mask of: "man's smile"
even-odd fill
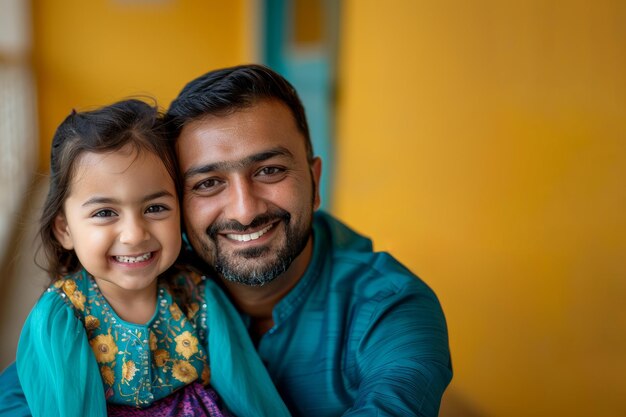
[[[234,240],[241,242],[247,242],[253,240],[257,240],[271,229],[273,228],[275,224],[271,224],[258,231],[252,233],[246,234],[228,233],[224,235],[229,239]]]

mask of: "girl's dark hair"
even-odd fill
[[[159,157],[173,180],[179,197],[181,192],[175,155],[173,149],[167,142],[163,123],[158,108],[136,99],[128,99],[91,111],[79,112],[73,111],[58,127],[52,141],[49,190],[42,213],[39,232],[46,263],[43,267],[48,273],[52,281],[79,270],[81,266],[75,252],[64,249],[54,236],[53,229],[56,216],[62,212],[64,203],[69,193],[76,161],[80,155],[86,152],[103,153],[118,150],[127,145],[134,147],[138,152],[147,151]]]
[[[307,155],[310,164],[313,160],[313,150],[308,126],[304,108],[294,87],[283,77],[266,66],[254,64],[237,66],[211,71],[189,82],[171,104],[165,116],[169,139],[175,142],[185,125],[207,115],[215,115],[219,116],[253,106],[261,100],[278,100],[284,104],[290,109],[299,131],[304,136]]]

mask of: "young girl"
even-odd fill
[[[173,266],[181,249],[180,214],[176,159],[166,141],[157,109],[137,100],[127,100],[94,111],[72,114],[59,126],[52,143],[50,188],[42,215],[40,232],[52,282],[35,306],[26,321],[19,341],[16,362],[20,381],[33,416],[94,416],[121,415],[184,416],[261,415],[281,416],[288,413],[258,356],[237,313],[217,286],[213,282],[180,267]]]

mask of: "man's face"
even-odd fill
[[[313,211],[319,206],[318,186],[322,162],[317,159],[310,165],[307,159],[304,137],[298,130],[289,108],[278,101],[264,100],[254,105],[223,116],[207,116],[185,126],[177,142],[177,153],[184,182],[183,213],[188,238],[198,255],[226,279],[250,285],[263,285],[288,270],[293,261],[300,256],[310,240]]]

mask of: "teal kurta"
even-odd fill
[[[290,293],[274,308],[273,315],[275,326],[259,340],[258,351],[283,398],[294,415],[319,417],[344,415],[399,416],[437,416],[442,394],[452,378],[452,371],[445,318],[436,296],[427,285],[388,254],[373,252],[371,241],[359,235],[327,214],[317,211],[314,221],[314,242],[313,257],[304,276]]]
[[[228,409],[239,416],[274,415],[289,415],[248,338],[240,317],[215,283],[202,279],[196,279],[196,289],[188,316],[184,315],[164,285],[160,285],[156,313],[145,326],[124,322],[111,309],[92,279],[84,270],[75,275],[56,282],[40,299],[26,320],[18,346],[16,363],[20,381],[33,416],[106,416],[106,399],[113,403],[145,407],[198,378],[208,383],[210,363],[211,386],[219,393]]]

